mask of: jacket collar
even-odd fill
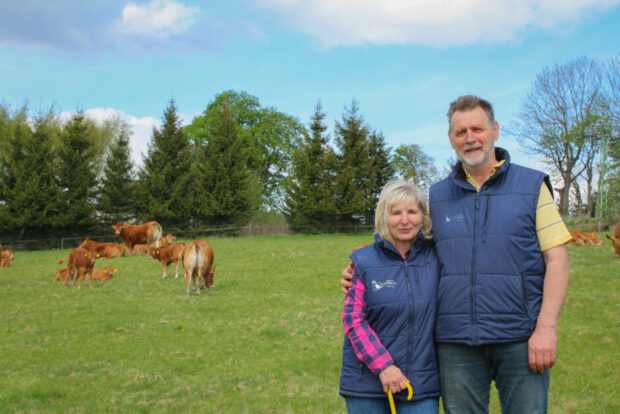
[[[414,243],[410,249],[407,255],[407,261],[408,261],[417,256],[418,253],[423,249],[426,239],[426,238],[421,231],[416,237]],[[390,243],[386,240],[382,239],[378,233],[375,233],[375,242],[378,247],[387,252],[395,253],[402,261],[402,257],[399,251]]]
[[[497,161],[505,160],[504,164],[483,184],[483,187],[496,181],[498,177],[505,173],[508,169],[510,164],[510,156],[507,150],[500,147],[495,147],[495,154]],[[459,160],[456,164],[449,176],[449,178],[461,187],[474,189],[475,190],[471,184],[467,182],[466,174],[463,168],[462,161]]]

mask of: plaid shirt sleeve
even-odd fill
[[[350,340],[357,357],[361,361],[376,375],[389,366],[394,364],[391,356],[367,321],[366,305],[365,298],[366,287],[362,280],[358,278],[354,270],[352,285],[348,292],[343,310],[342,316],[345,333]]]

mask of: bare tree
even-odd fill
[[[515,130],[522,146],[530,153],[542,156],[544,161],[555,169],[561,177],[561,187],[556,188],[560,196],[560,212],[565,216],[568,212],[570,191],[573,182],[583,173],[592,168],[597,151],[599,139],[597,126],[603,117],[601,105],[602,85],[603,78],[601,64],[584,56],[567,63],[544,69],[537,77],[526,97],[521,103]]]

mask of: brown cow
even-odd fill
[[[214,287],[214,273],[215,269],[213,266],[214,254],[210,244],[206,241],[195,240],[185,246],[183,253],[183,262],[185,270],[186,284],[186,294],[190,295],[190,282],[192,282],[196,294],[200,294],[200,290],[203,285],[209,288]],[[196,283],[198,278],[198,286]]]
[[[148,254],[151,259],[156,259],[161,262],[163,269],[162,278],[166,278],[169,265],[174,261],[176,269],[175,279],[179,277],[179,263],[183,261],[183,253],[185,245],[184,243],[177,243],[172,245],[156,247],[151,246],[148,250]]]
[[[567,244],[579,246],[594,245],[603,245],[603,242],[598,235],[595,230],[591,233],[587,233],[572,229],[568,229],[569,233],[571,234],[572,240]]]
[[[135,244],[132,250],[132,254],[148,254],[148,250],[149,246],[148,244]],[[176,239],[177,238],[170,233],[160,239],[160,246],[166,246],[171,245],[172,241]]]
[[[572,238],[567,244],[572,245],[578,246],[582,246],[591,245],[592,244],[588,238],[587,238],[583,232],[576,230],[572,229],[568,229],[569,232]]]
[[[0,255],[0,267],[10,267],[11,263],[14,259],[14,255],[12,250],[10,249],[5,249]]]
[[[69,253],[68,260],[68,278],[65,283],[67,287],[69,279],[73,280],[73,285],[75,285],[75,280],[79,278],[78,289],[81,288],[82,279],[88,277],[89,283],[89,287],[92,288],[92,273],[96,258],[94,254],[88,250],[79,247],[74,249]]]
[[[150,244],[155,243],[158,248],[159,246],[159,240],[161,239],[162,231],[161,225],[155,221],[151,221],[146,223],[138,225],[129,225],[118,222],[111,226],[115,229],[115,233],[120,236],[121,239],[125,244],[131,253],[135,244]]]
[[[112,243],[101,243],[91,240],[88,236],[79,246],[81,248],[87,249],[95,254],[96,258],[114,258],[124,256],[128,251],[122,246],[118,244]]]
[[[114,280],[113,273],[119,270],[114,266],[108,266],[104,268],[93,269],[92,276],[92,280]],[[69,277],[68,272],[68,268],[58,270],[53,280],[55,282],[59,280],[67,280]]]
[[[591,233],[584,233],[585,237],[590,241],[592,245],[601,245],[605,244],[603,242],[598,235],[595,228],[595,230]]]
[[[615,256],[620,257],[620,224],[619,222],[616,226],[615,230],[615,234],[613,237],[609,235],[605,236],[610,239],[615,252]]]

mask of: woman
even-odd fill
[[[342,316],[346,335],[343,348],[340,394],[346,398],[347,413],[390,413],[387,391],[393,392],[397,413],[437,414],[440,389],[433,337],[436,312],[436,297],[438,281],[438,265],[433,244],[423,235],[430,233],[431,226],[426,198],[418,187],[406,180],[391,180],[383,187],[375,214],[376,242],[351,253],[354,266],[353,286],[348,292]],[[413,400],[407,401],[407,381],[413,389]]]

